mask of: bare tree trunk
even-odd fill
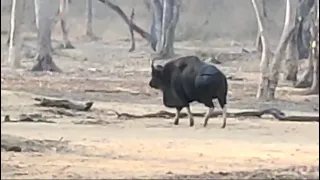
[[[312,84],[310,90],[311,91],[307,94],[318,94],[319,92],[319,53],[315,53],[314,51],[313,56],[313,73]]]
[[[312,41],[311,45],[313,61],[313,79],[309,94],[318,94],[319,92],[319,1],[315,1],[314,6],[314,13],[312,27]]]
[[[60,0],[60,4],[59,9],[61,18],[60,22],[61,24],[61,28],[63,36],[63,47],[66,49],[73,49],[74,47],[71,43],[68,36],[67,18],[69,9],[69,5],[68,0]]]
[[[267,99],[274,99],[275,97],[275,91],[278,83],[279,77],[279,72],[281,65],[281,60],[283,59],[283,55],[288,43],[289,38],[292,36],[295,29],[294,19],[295,17],[295,12],[293,9],[291,3],[290,5],[290,0],[286,0],[286,15],[285,19],[284,28],[281,36],[280,41],[270,66],[270,75],[268,92]]]
[[[92,27],[93,13],[93,7],[92,0],[86,0],[86,36],[90,37],[91,38],[95,37],[93,31]]]
[[[174,55],[174,50],[173,46],[174,42],[174,37],[176,25],[178,21],[179,17],[180,4],[179,0],[174,0],[176,1],[170,0],[164,0],[163,3],[163,11],[161,37],[161,45],[160,56],[161,58],[165,58],[170,57]]]
[[[37,31],[39,28],[39,5],[40,4],[36,3],[36,1],[34,1],[35,13],[35,19]]]
[[[37,17],[38,21],[38,48],[37,61],[36,65],[32,68],[32,71],[56,71],[61,72],[61,70],[57,67],[53,61],[51,54],[51,32],[52,18],[49,10],[50,6],[50,0],[34,0],[35,6],[39,7],[34,9],[36,10],[35,14],[39,16]]]
[[[298,21],[296,18],[295,23],[296,23],[295,28],[293,34],[290,39],[289,38],[288,45],[286,51],[286,56],[284,64],[284,78],[293,82],[293,84],[295,84],[297,80],[298,68],[298,61],[299,57],[297,40],[298,36],[298,32],[299,24],[301,22],[296,22]]]
[[[309,44],[313,41],[308,37],[312,38],[311,32],[312,28],[312,22],[314,18],[313,10],[315,5],[315,1],[305,0],[301,0],[298,5],[297,10],[297,17],[300,21],[297,38],[298,43],[297,46],[299,54],[299,59],[304,58],[306,54],[308,54],[308,65],[307,69],[303,74],[301,78],[294,84],[294,87],[299,88],[304,88],[311,87],[313,79],[313,60],[312,49]],[[306,48],[308,51],[308,53],[304,53]]]
[[[152,18],[151,32],[150,33],[154,40],[152,45],[151,43],[152,49],[156,50],[156,52],[160,53],[161,47],[162,26],[163,12],[163,7],[160,1],[161,0],[152,0],[151,2],[151,6],[153,11]]]
[[[309,52],[309,67],[300,80],[297,83],[298,63],[298,59],[304,59],[306,54],[305,50],[308,49],[309,45],[310,30],[305,28],[311,25],[311,9],[315,1],[313,0],[300,0],[297,5],[296,9],[295,22],[296,28],[293,36],[289,41],[287,50],[286,54],[285,67],[285,79],[293,81],[294,87],[310,87],[312,80],[312,59],[310,59],[310,49]]]
[[[24,14],[24,12],[26,5],[26,1],[24,0],[21,2],[23,3],[22,7],[22,11],[21,14]],[[6,43],[9,47],[9,45],[11,37],[9,33]],[[20,19],[21,23],[22,25],[23,23],[22,24],[23,20],[23,16],[21,16],[21,21]],[[10,28],[9,31],[10,32],[11,32],[11,25],[8,27]],[[13,2],[12,0],[10,6],[12,7]]]
[[[262,52],[262,48],[261,35],[259,28],[258,30],[255,44],[256,46],[256,50],[261,53]],[[261,0],[262,10],[262,16],[265,20],[267,17],[266,4],[265,0]]]
[[[313,63],[312,50],[310,47],[309,49],[308,66],[306,71],[302,74],[302,76],[294,85],[295,88],[306,88],[311,87],[313,79]]]
[[[21,27],[23,15],[24,1],[20,0],[14,0],[12,1],[11,18],[11,22],[10,33],[9,38],[10,36],[9,44],[8,61],[11,65],[12,68],[17,68],[21,67],[21,61],[20,63],[21,57],[22,40],[21,31]]]
[[[166,54],[168,49],[166,49],[165,44],[168,39],[168,38],[167,34],[169,25],[171,20],[173,16],[173,11],[174,1],[172,0],[164,0],[163,3],[163,13],[162,18],[161,37],[160,46],[159,51],[160,49],[160,54],[164,55]]]
[[[173,6],[173,14],[170,22],[168,27],[166,37],[167,35],[167,40],[165,42],[164,46],[166,50],[167,56],[171,56],[174,55],[174,49],[173,44],[174,46],[175,32],[176,26],[179,18],[180,12],[179,13],[180,7],[180,1],[178,0],[176,0],[174,5]]]
[[[262,99],[266,98],[267,96],[267,91],[269,84],[268,77],[269,79],[269,69],[268,71],[270,59],[272,58],[272,53],[270,49],[268,39],[266,36],[267,36],[264,30],[262,21],[264,20],[260,14],[256,1],[257,0],[252,0],[252,4],[255,12],[258,24],[259,32],[260,30],[259,34],[261,34],[262,50],[262,55],[260,65],[260,80],[258,89],[257,94],[257,98]]]

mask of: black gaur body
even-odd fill
[[[222,128],[226,127],[226,108],[227,100],[226,100],[228,89],[228,85],[226,77],[218,68],[213,65],[203,62],[196,56],[184,56],[166,63],[164,66],[156,65],[152,64],[152,77],[149,83],[150,87],[161,90],[163,93],[163,103],[166,107],[178,109],[177,111],[174,124],[179,124],[179,116],[180,112],[183,108],[187,108],[190,121],[190,126],[194,125],[192,114],[190,111],[189,103],[196,101],[205,105],[209,109],[204,118],[204,126],[206,126],[209,118],[214,108],[213,99],[217,99],[223,111],[223,123]]]

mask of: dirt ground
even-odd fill
[[[163,106],[160,92],[152,89],[148,86],[150,75],[149,59],[151,51],[146,42],[138,37],[136,52],[128,53],[130,42],[127,34],[108,39],[103,37],[93,42],[83,37],[80,32],[71,33],[71,40],[76,49],[66,50],[56,49],[53,58],[57,65],[62,69],[64,73],[36,73],[28,71],[36,61],[28,56],[34,55],[36,35],[33,31],[25,33],[25,45],[23,50],[22,69],[14,70],[10,69],[7,62],[7,47],[5,43],[7,36],[8,25],[1,29],[1,140],[2,147],[1,158],[1,178],[66,178],[70,179],[81,178],[142,178],[191,179],[238,178],[289,178],[293,179],[306,178],[319,178],[319,127],[317,122],[280,122],[268,116],[261,118],[229,118],[226,129],[220,129],[221,117],[209,119],[208,127],[202,128],[203,120],[195,117],[195,127],[189,127],[187,118],[182,118],[179,126],[175,126],[172,119],[151,118],[135,119],[120,119],[109,113],[108,109],[129,113],[138,114],[156,112],[161,110],[174,111]],[[252,50],[252,44],[241,41],[234,41],[227,38],[218,38],[212,41],[192,40],[179,41],[175,45],[177,54],[182,55],[195,54],[205,58],[211,54],[220,54],[218,59],[223,63],[217,66],[228,76],[235,76],[240,80],[229,80],[228,111],[233,112],[245,109],[278,108],[287,114],[302,115],[300,114],[318,115],[319,111],[318,95],[306,96],[295,95],[290,83],[281,81],[276,95],[278,100],[270,102],[262,102],[255,99],[259,73],[259,57],[254,53],[244,53],[242,49]],[[72,112],[78,115],[71,117],[54,113],[47,108],[36,106],[34,98],[46,96],[94,102],[92,109],[87,112]],[[21,114],[38,114],[44,119],[53,121],[56,123],[33,123],[29,122],[9,123],[3,121],[5,115],[10,115],[10,119],[18,119]],[[57,26],[53,36],[53,46],[57,47],[62,38]],[[20,146],[23,152],[5,151],[3,145]],[[205,112],[205,107],[195,102],[192,106],[192,112]],[[123,90],[115,93],[84,92],[89,89],[100,90]],[[71,18],[71,22],[79,26],[79,20]],[[96,24],[95,31],[102,31]],[[2,14],[2,20],[9,18]],[[108,32],[115,31],[109,28]]]

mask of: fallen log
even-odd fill
[[[82,115],[73,112],[62,109],[45,109],[41,111],[52,113],[54,114],[67,116],[72,117],[80,116]]]
[[[4,122],[9,123],[27,122],[42,123],[56,123],[55,121],[47,120],[40,115],[42,114],[21,114],[19,118],[20,119],[14,120],[12,120],[9,115],[6,115],[4,118]]]
[[[256,110],[252,110],[240,112],[229,112],[227,113],[227,117],[256,117],[260,118],[264,115],[271,115],[276,119],[280,121],[284,121],[303,122],[319,122],[319,116],[287,116],[281,111],[275,108],[268,108],[270,109]],[[114,114],[119,118],[129,119],[148,118],[166,118],[166,119],[175,117],[175,113],[170,112],[166,111],[161,111],[154,113],[150,113],[139,115],[127,113],[120,113],[114,110],[107,109],[109,110],[106,110]],[[211,115],[210,117],[216,117],[222,115],[222,111],[214,111]],[[192,113],[194,117],[204,117],[205,113]],[[180,116],[182,118],[187,117],[187,113],[181,113]]]
[[[58,99],[40,98],[34,98],[34,100],[39,101],[40,101],[40,103],[35,105],[47,107],[57,107],[61,108],[70,109],[81,111],[87,111],[92,107],[93,103],[94,102],[77,102],[64,99]]]

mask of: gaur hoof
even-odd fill
[[[177,125],[180,123],[178,121],[173,121],[175,122],[172,124]]]

